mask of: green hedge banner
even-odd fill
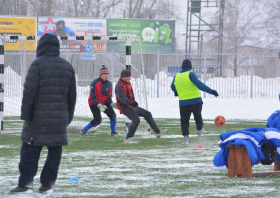
[[[127,19],[129,20],[123,19],[107,19],[107,36],[127,36],[125,35],[134,36],[138,36],[141,38],[142,52],[145,53],[155,53],[159,50],[162,53],[173,53],[173,33],[174,35],[173,25],[174,21],[166,20],[143,20]],[[107,46],[107,51],[122,52],[124,53],[126,44],[125,41],[121,42],[108,41]],[[139,52],[139,42],[132,42],[132,52]]]

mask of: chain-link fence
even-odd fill
[[[141,54],[132,54],[132,84],[138,84],[142,88],[144,83],[143,78],[145,75],[146,84],[145,85],[148,98],[174,97],[170,87],[174,77],[180,70],[181,63],[185,58],[189,58],[192,62],[193,70],[201,81],[211,88],[217,90],[221,98],[275,98],[279,96],[280,78],[280,62],[277,56],[259,56],[252,54],[205,54],[143,54],[141,60]],[[81,52],[73,52],[67,50],[61,52],[61,56],[70,62],[74,67],[77,77],[77,84],[80,88],[77,96],[88,96],[88,88],[93,79],[99,77],[100,68],[103,64],[110,69],[110,80],[115,84],[119,79],[121,70],[125,69],[125,64],[126,55],[117,53],[95,53],[95,60],[81,59]],[[19,82],[22,88],[27,70],[30,65],[36,58],[35,51],[5,51],[5,97],[19,96],[23,92],[18,86]],[[214,97],[207,94],[202,94],[202,97]],[[139,95],[143,94],[144,90],[138,89]],[[144,66],[144,76],[142,66]],[[83,92],[83,87],[87,90]]]
[[[137,101],[141,103],[140,105],[146,108],[147,98],[158,98],[175,97],[170,87],[176,73],[180,72],[182,62],[185,58],[189,58],[192,62],[193,70],[201,81],[211,88],[217,90],[220,98],[277,98],[279,94],[280,81],[279,74],[279,66],[280,62],[277,57],[267,56],[259,56],[252,54],[209,54],[205,53],[201,54],[141,54],[133,53],[131,57],[132,80],[131,81]],[[126,55],[112,52],[108,53],[92,53],[94,58],[84,58],[85,52],[66,50],[61,50],[60,56],[64,58],[72,64],[76,72],[77,84],[77,101],[74,120],[78,121],[85,118],[89,120],[93,118],[87,104],[90,89],[89,87],[93,79],[99,77],[101,65],[105,65],[109,68],[110,74],[110,79],[115,86],[120,77],[120,73],[126,66]],[[28,69],[31,64],[36,58],[36,52],[23,50],[17,51],[11,51],[5,50],[4,91],[4,131],[21,131],[23,122],[20,119],[20,112],[23,86]],[[203,92],[201,97],[215,97]],[[79,127],[83,126],[84,122],[80,122]]]
[[[145,75],[147,79],[146,89],[148,94],[148,98],[174,97],[174,95],[170,88],[170,84],[172,83],[174,77],[181,69],[181,63],[185,58],[189,58],[192,62],[193,70],[201,81],[211,88],[217,90],[221,98],[278,98],[280,81],[279,76],[280,68],[280,62],[277,56],[261,56],[252,54],[210,54],[206,53],[198,54],[161,54],[143,54],[144,59]],[[212,97],[214,96],[204,93],[203,92],[202,97]]]

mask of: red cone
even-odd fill
[[[195,148],[206,148],[204,146],[200,145]]]

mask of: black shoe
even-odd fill
[[[113,132],[112,131],[111,136],[119,137],[119,134],[117,132]]]
[[[21,194],[19,193],[26,194],[33,193],[33,190],[28,188],[21,187],[17,186],[16,188],[10,190],[9,193],[12,194]]]
[[[47,186],[41,185],[41,186],[38,191],[40,193],[49,194],[53,193],[53,189],[52,188]]]
[[[129,122],[127,123],[125,123],[125,131],[126,135],[127,135],[130,129],[131,125]]]

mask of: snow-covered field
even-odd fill
[[[204,119],[213,119],[219,115],[223,115],[226,119],[255,120],[265,120],[276,110],[280,109],[280,104],[278,99],[257,99],[225,98],[203,98],[203,107],[202,114]],[[176,98],[148,98],[148,110],[151,111],[154,118],[180,118],[179,107],[179,101],[178,97]],[[84,115],[92,116],[92,115],[86,102],[85,103],[86,99],[82,100],[82,102],[79,98],[76,110],[77,111],[86,113]],[[105,117],[107,115],[101,114]],[[84,110],[80,111],[79,108]]]
[[[34,179],[34,194],[22,197],[86,197],[88,198],[95,197],[204,197],[274,197],[278,194],[277,176],[271,177],[260,177],[251,179],[235,178],[227,178],[227,170],[221,171],[215,168],[212,161],[214,156],[220,149],[217,143],[219,138],[218,133],[207,131],[201,138],[196,135],[190,135],[191,143],[189,146],[181,145],[182,139],[181,135],[173,135],[172,132],[158,141],[153,134],[141,136],[137,135],[135,139],[141,143],[126,145],[122,144],[123,138],[112,138],[106,134],[97,133],[91,134],[82,139],[76,134],[69,134],[69,145],[63,148],[63,154],[58,176],[54,190],[54,194],[50,195],[42,195],[36,192],[40,185],[40,174],[46,158],[46,147],[42,152],[38,172]],[[12,195],[8,195],[8,191],[12,188],[16,186],[19,174],[18,168],[20,145],[19,140],[17,144],[13,143],[0,147],[0,151],[4,149],[12,154],[13,158],[6,156],[4,157],[0,155],[0,197],[19,197]],[[266,166],[258,165],[253,167],[254,172],[273,171],[273,166]],[[81,180],[77,182],[69,181],[73,176]],[[205,149],[196,149],[197,145],[203,145]],[[9,134],[20,138],[19,134]]]
[[[202,137],[195,135],[190,135],[191,143],[188,147],[182,145],[182,136],[178,131],[180,127],[179,120],[167,121],[171,132],[158,141],[153,134],[136,134],[135,139],[141,143],[134,145],[126,145],[122,143],[125,135],[121,133],[120,139],[114,139],[106,133],[91,133],[82,139],[76,134],[69,134],[69,146],[64,148],[59,174],[53,196],[41,195],[36,192],[40,185],[40,173],[46,157],[46,149],[42,153],[39,165],[39,170],[34,179],[34,194],[22,197],[134,197],[256,197],[275,197],[278,193],[277,181],[279,177],[265,177],[249,179],[227,178],[227,171],[217,170],[213,165],[212,159],[220,149],[218,145],[220,128],[213,129],[207,129]],[[204,123],[208,125],[218,115],[222,115],[228,120],[238,120],[227,122],[223,130],[237,129],[246,120],[262,120],[257,124],[265,125],[265,121],[275,110],[279,109],[279,98],[217,98],[203,98],[203,118],[211,120]],[[0,197],[19,197],[17,196],[8,196],[8,190],[16,186],[19,174],[18,168],[20,145],[20,133],[0,134],[6,137],[11,136],[16,140],[7,143],[0,140]],[[179,102],[178,98],[148,98],[148,108],[155,118],[179,118]],[[5,97],[5,115],[20,115],[20,97],[11,94],[15,97]],[[92,117],[91,113],[87,104],[87,97],[78,97],[75,113],[78,116]],[[274,170],[272,166],[256,165],[253,170],[258,172]],[[70,126],[82,127],[86,122],[75,121]],[[81,182],[73,182],[67,181],[73,177],[79,178]],[[197,149],[197,145],[203,145],[206,149]],[[11,89],[17,88],[17,84],[10,84]],[[103,124],[110,124],[104,120]],[[172,133],[176,129],[178,133]],[[195,121],[191,120],[192,126]],[[84,95],[88,95],[85,90]],[[118,118],[122,118],[118,113]]]
[[[265,120],[276,110],[280,110],[280,104],[278,99],[255,99],[227,98],[203,98],[203,107],[202,114],[204,119],[213,119],[219,115],[223,115],[226,119],[255,120]],[[165,98],[159,99],[149,98],[148,101],[149,109],[152,113],[155,118],[180,118],[179,109],[179,98]]]

